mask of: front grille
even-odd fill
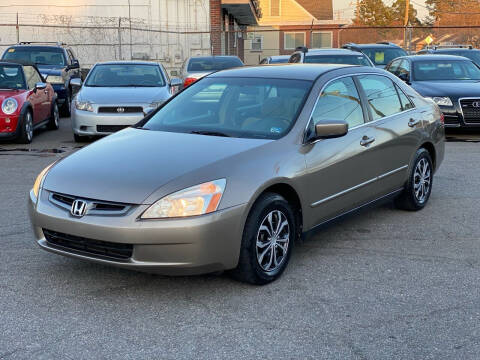
[[[127,244],[114,243],[86,238],[62,233],[46,229],[42,229],[48,243],[56,247],[75,252],[83,253],[101,258],[109,258],[117,260],[126,260],[132,257],[133,249],[133,245]]]
[[[125,113],[143,113],[143,107],[139,106],[113,106],[108,107],[99,107],[98,112],[101,113],[116,113],[120,114]]]
[[[101,132],[110,133],[116,132],[126,128],[130,126],[128,125],[97,125],[97,132]]]
[[[88,199],[80,198],[87,203],[87,215],[103,215],[118,216],[126,214],[131,207],[131,205],[127,204]],[[50,197],[50,201],[56,205],[68,211],[70,211],[73,203],[77,198],[73,196],[59,193],[51,193]]]
[[[459,124],[459,120],[457,116],[453,116],[445,115],[444,118],[444,123],[448,125],[450,125]]]
[[[463,113],[464,121],[467,123],[480,123],[480,99],[464,99],[460,100],[460,105]]]

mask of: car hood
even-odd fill
[[[48,65],[37,65],[37,67],[41,74],[45,77],[49,75],[54,75],[61,76],[63,71],[66,68],[64,67]]]
[[[87,101],[98,104],[108,104],[149,103],[152,101],[165,100],[169,98],[170,94],[167,87],[91,87],[83,86],[77,97],[78,100]]]
[[[76,152],[57,163],[48,173],[44,180],[43,189],[84,198],[133,204],[142,204],[155,191],[168,183],[199,170],[211,167],[211,178],[203,181],[213,180],[221,176],[214,169],[216,163],[273,141],[272,140],[218,137],[192,134],[153,131],[129,128],[102,139]],[[193,177],[189,186],[196,185],[204,180]]]
[[[480,96],[480,81],[472,81],[464,80],[462,81],[421,81],[413,82],[411,85],[414,89],[424,97],[428,97],[439,96],[456,98],[463,97],[473,97]]]
[[[1,90],[0,88],[0,106],[4,99],[9,98],[11,97],[16,99],[20,108],[22,107],[23,103],[22,99],[22,95],[27,91],[25,90]]]

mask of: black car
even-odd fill
[[[444,115],[446,127],[480,127],[480,68],[468,58],[448,55],[415,55],[395,59],[387,65],[386,70],[394,74],[411,86],[421,95],[434,101],[440,108]]]
[[[480,67],[480,50],[476,49],[471,46],[460,46],[453,47],[446,47],[436,46],[420,50],[417,54],[422,55],[432,54],[451,55],[462,56],[470,59],[476,64]]]
[[[60,43],[43,43],[23,42],[6,49],[1,60],[19,62],[29,64],[35,64],[46,81],[52,85],[57,95],[57,102],[60,107],[60,111],[63,116],[70,116],[70,107],[72,95],[72,90],[70,84],[70,79],[81,77],[79,62],[70,48],[64,44]]]
[[[376,67],[383,68],[392,60],[398,57],[403,56],[407,56],[407,52],[396,44],[387,42],[379,42],[381,43],[369,44],[363,44],[349,43],[342,46],[344,48],[364,53],[373,62]]]

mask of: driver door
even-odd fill
[[[30,94],[28,98],[32,106],[33,110],[33,120],[34,124],[40,123],[50,116],[51,106],[50,98],[48,88],[36,91],[35,90],[36,83],[43,82],[40,76],[36,69],[32,66],[24,66],[24,71],[27,84],[30,91]]]

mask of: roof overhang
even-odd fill
[[[243,25],[258,25],[258,20],[261,16],[261,10],[259,4],[257,0],[221,0],[223,10],[224,9],[235,18],[238,24]]]

